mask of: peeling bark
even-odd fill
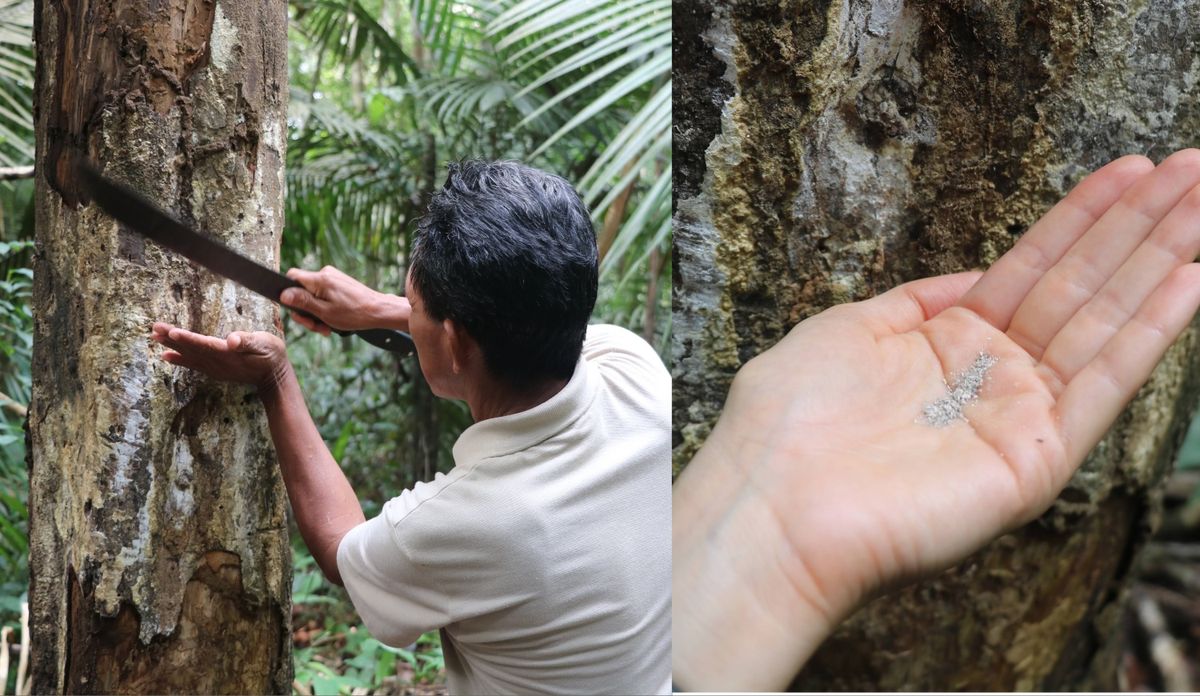
[[[35,7],[37,51],[37,150],[33,389],[29,420],[33,674],[35,692],[286,692],[290,690],[290,554],[286,526],[286,500],[260,404],[246,388],[220,384],[160,361],[148,327],[157,319],[218,336],[236,330],[281,329],[274,305],[142,239],[84,201],[70,172],[76,158],[86,156],[190,223],[269,266],[277,266],[281,232],[287,81],[285,4],[233,3],[216,0],[174,0],[152,3],[92,3],[75,0],[41,0]]]
[[[1183,0],[990,2],[875,0],[770,0],[734,3],[700,0],[676,15],[676,184],[674,310],[675,465],[682,468],[707,436],[738,366],[778,341],[797,322],[837,303],[867,298],[906,280],[990,265],[1084,174],[1125,153],[1142,152],[1157,160],[1178,148],[1199,146],[1200,6]],[[1113,637],[1128,567],[1159,515],[1158,487],[1169,470],[1200,392],[1195,327],[1174,346],[1149,382],[1043,519],[1000,539],[946,574],[876,600],[859,611],[818,651],[793,686],[808,690],[1115,688]]]

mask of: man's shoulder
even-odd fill
[[[608,324],[594,324],[588,326],[582,353],[582,357],[591,364],[644,371],[648,375],[655,378],[669,380],[669,374],[660,357],[653,347],[637,334],[620,326]]]
[[[385,503],[380,514],[400,542],[409,548],[461,543],[479,544],[483,540],[498,542],[515,536],[529,522],[519,499],[504,480],[492,480],[473,466],[458,466],[448,474],[438,474],[431,483],[420,483]]]

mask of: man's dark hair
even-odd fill
[[[588,321],[597,297],[598,259],[595,233],[587,210],[574,188],[564,179],[513,161],[467,161],[450,165],[447,181],[431,200],[427,214],[420,222],[411,261],[412,282],[431,316],[439,321],[449,318],[464,328],[480,345],[491,375],[517,387],[544,378],[570,379],[579,358]]]

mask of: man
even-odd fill
[[[312,313],[319,322],[292,315],[311,330],[393,328],[411,332],[423,374],[437,396],[466,400],[475,422],[454,445],[455,468],[388,501],[379,516],[366,522],[354,492],[317,433],[280,339],[266,332],[235,333],[222,340],[155,323],[152,338],[166,346],[163,359],[223,379],[255,385],[264,404],[292,508],[304,540],[327,578],[345,586],[370,632],[386,644],[406,646],[427,630],[441,628],[450,691],[464,693],[555,692],[650,693],[670,690],[670,557],[669,376],[652,348],[625,329],[587,325],[597,293],[597,248],[589,216],[577,194],[564,179],[512,162],[455,164],[419,226],[404,297],[375,292],[335,269],[288,272],[305,287],[284,292],[283,304]]]

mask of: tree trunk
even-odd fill
[[[285,497],[261,406],[250,389],[217,383],[162,361],[148,334],[157,319],[211,334],[281,328],[274,305],[137,236],[86,202],[71,174],[74,160],[84,155],[203,231],[268,265],[277,266],[281,231],[287,83],[285,3],[215,0],[110,3],[40,0],[36,6],[37,76],[37,147],[34,359],[30,433],[31,599],[34,692],[283,693],[290,691],[290,562]]]
[[[1178,148],[1198,145],[1200,67],[1194,37],[1200,34],[1200,5],[1182,0],[996,2],[873,0],[783,0],[733,3],[705,0],[676,7],[676,248],[674,310],[675,463],[682,468],[708,435],[736,368],[780,339],[795,323],[834,304],[865,298],[912,278],[986,266],[1087,172],[1125,153],[1147,153],[1156,160]],[[1160,512],[1156,488],[1172,464],[1200,391],[1194,327],[1173,347],[1148,383],[1043,519],[997,540],[953,570],[873,601],[850,618],[811,660],[792,686],[808,690],[1115,688],[1116,625],[1129,567]]]

